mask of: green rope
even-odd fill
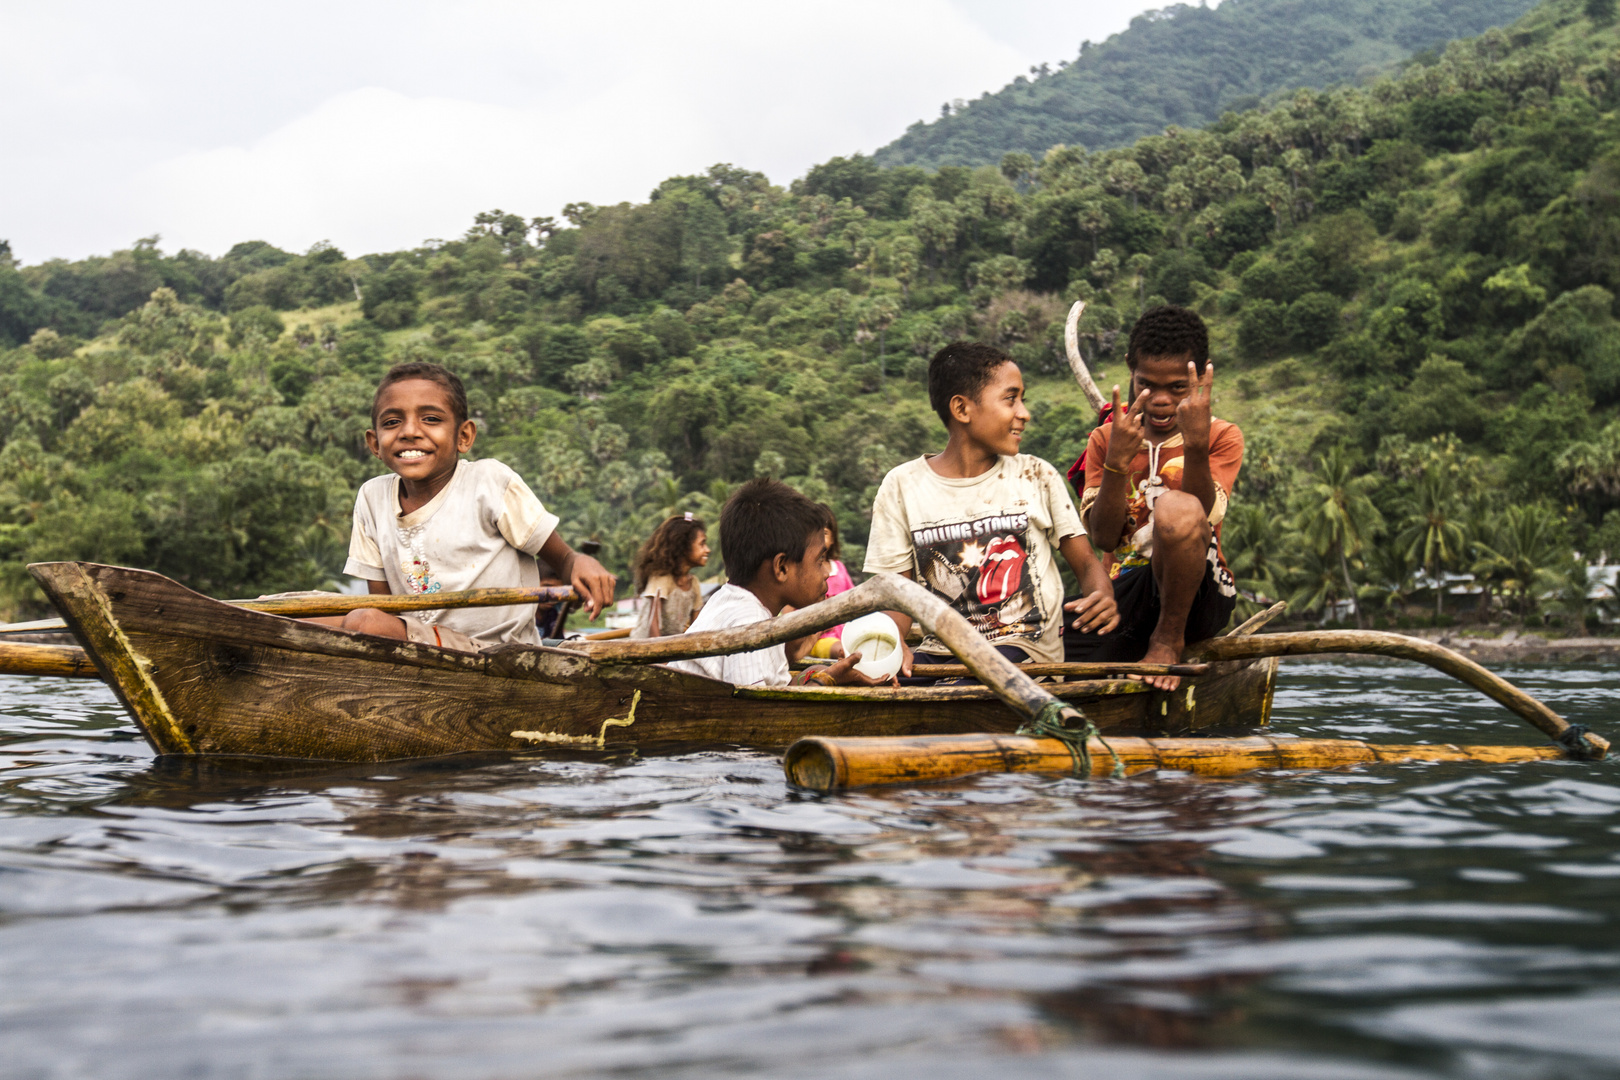
[[[1072,707],[1055,698],[1048,701],[1032,719],[1016,730],[1015,734],[1040,738],[1053,738],[1065,744],[1074,762],[1073,771],[1076,778],[1089,779],[1092,771],[1088,740],[1094,736],[1108,750],[1114,761],[1111,777],[1117,779],[1125,777],[1124,763],[1082,710],[1077,709],[1083,726],[1076,728],[1068,727],[1064,722],[1063,711]]]

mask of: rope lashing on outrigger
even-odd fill
[[[1553,740],[1565,749],[1570,757],[1576,760],[1600,760],[1605,756],[1603,749],[1594,746],[1587,737],[1590,733],[1590,728],[1585,724],[1572,723]]]
[[[1109,752],[1115,762],[1109,776],[1114,779],[1124,778],[1126,774],[1123,761],[1083,711],[1054,698],[1041,708],[1034,718],[1019,727],[1014,733],[1021,736],[1052,738],[1062,742],[1068,750],[1074,763],[1073,776],[1086,781],[1092,774],[1092,764],[1088,741],[1095,737]],[[1076,712],[1082,723],[1082,727],[1072,728],[1065,723],[1064,712]]]

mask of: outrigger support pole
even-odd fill
[[[1569,722],[1540,701],[1475,662],[1447,648],[1422,639],[1387,632],[1346,630],[1286,633],[1252,636],[1215,638],[1193,646],[1185,658],[1189,661],[1222,661],[1334,653],[1377,655],[1420,662],[1454,678],[1490,697],[1547,735],[1574,757],[1589,759],[1604,758],[1610,745],[1607,739]]]

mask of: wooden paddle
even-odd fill
[[[7,642],[0,641],[0,675],[45,676],[100,679],[100,675],[84,650],[78,646]],[[614,640],[629,636],[630,629],[617,629],[585,635],[585,641]]]
[[[1075,759],[1064,741],[1011,735],[973,734],[956,736],[801,738],[787,750],[783,768],[790,783],[821,792],[878,784],[937,781],[988,772],[1028,772],[1072,775]],[[1382,745],[1357,740],[1297,739],[1256,736],[1232,738],[1113,738],[1088,740],[1092,775],[1109,775],[1117,754],[1126,774],[1163,768],[1211,776],[1229,776],[1263,768],[1318,769],[1369,763],[1408,761],[1468,761],[1499,763],[1557,759],[1566,755],[1558,746]]]
[[[302,618],[344,615],[359,608],[370,608],[396,614],[414,611],[545,603],[578,600],[577,594],[569,585],[531,588],[484,589],[408,595],[323,593],[225,602],[242,608],[285,617]],[[66,624],[59,618],[0,625],[0,634],[33,633],[66,630]]]

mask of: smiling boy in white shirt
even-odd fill
[[[556,530],[559,519],[544,508],[519,475],[498,460],[462,461],[476,439],[477,425],[469,419],[465,390],[458,377],[436,363],[411,363],[394,366],[383,378],[374,397],[371,428],[365,434],[367,447],[391,472],[365,482],[357,496],[346,573],[367,580],[371,594],[421,594],[483,588],[538,587],[537,555],[573,586],[593,615],[613,599],[615,580],[595,558],[572,551]],[[405,618],[366,607],[340,617],[310,620],[367,634],[474,652],[506,641],[540,645],[533,604],[504,607],[458,608],[411,612]]]

